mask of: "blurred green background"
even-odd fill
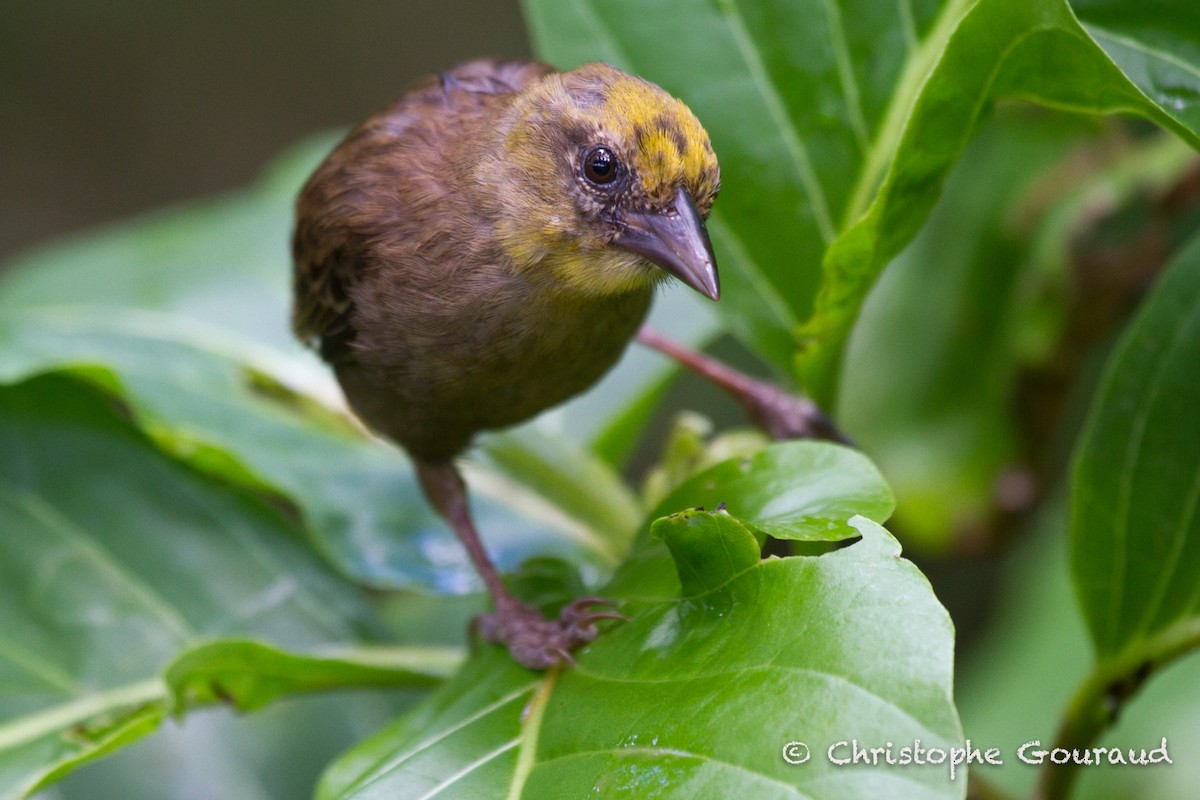
[[[5,0],[0,17],[0,262],[41,240],[82,227],[119,219],[167,203],[248,184],[273,155],[312,132],[351,125],[397,97],[409,83],[426,73],[478,56],[517,57],[530,53],[516,0],[405,0],[366,0],[341,5],[311,0],[242,2],[115,0],[105,3]]]

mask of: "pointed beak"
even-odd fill
[[[720,296],[719,279],[712,248],[705,225],[690,194],[681,187],[671,205],[665,211],[629,213],[625,219],[626,226],[614,241],[617,245],[638,254],[672,274],[697,291],[714,301]]]

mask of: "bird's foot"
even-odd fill
[[[595,623],[603,619],[628,619],[623,615],[611,610],[595,610],[615,607],[612,602],[598,597],[582,597],[564,606],[557,620],[547,619],[535,608],[510,597],[497,599],[496,610],[478,618],[478,630],[487,641],[504,644],[515,660],[530,669],[545,669],[563,662],[575,663],[571,650],[593,640],[599,633]]]
[[[849,445],[854,444],[811,400],[791,393],[768,381],[752,380],[744,390],[737,394],[751,420],[775,440],[800,439],[823,439]]]

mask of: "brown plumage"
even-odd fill
[[[525,62],[474,62],[430,79],[352,133],[323,164],[300,194],[295,242],[296,278],[295,329],[302,338],[318,341],[357,413],[371,426],[396,440],[419,459],[444,460],[462,452],[477,431],[515,424],[587,388],[616,361],[648,310],[653,285],[667,273],[622,250],[616,258],[634,261],[631,280],[612,291],[572,291],[543,259],[532,267],[516,264],[505,250],[497,222],[516,218],[529,249],[551,252],[576,245],[578,233],[552,239],[542,234],[548,220],[534,220],[520,197],[507,203],[516,216],[495,209],[513,194],[543,195],[554,216],[567,216],[566,190],[533,183],[555,167],[551,182],[571,191],[577,182],[572,158],[550,164],[559,152],[571,155],[598,132],[566,126],[534,129],[546,161],[536,171],[504,156],[513,150],[500,135],[517,93],[553,72],[547,65]],[[695,192],[703,209],[711,205],[716,179],[714,159]],[[573,268],[603,272],[605,263],[588,263],[585,256]],[[476,173],[487,158],[497,164],[482,181]],[[611,257],[603,241],[598,262]],[[683,137],[667,120],[668,135]],[[605,67],[623,80],[637,80]]]
[[[572,606],[560,621],[548,622],[505,593],[474,535],[458,475],[451,463],[477,432],[517,423],[586,389],[615,363],[646,315],[655,285],[672,273],[713,299],[718,293],[715,267],[702,220],[716,196],[720,175],[707,136],[688,108],[657,87],[606,65],[588,65],[564,74],[540,63],[476,61],[432,77],[350,134],[321,165],[299,194],[295,238],[295,330],[331,363],[353,409],[369,426],[400,443],[413,457],[427,495],[464,541],[495,599],[496,613],[483,621],[485,636],[507,643],[523,664],[546,667],[595,634],[595,614]]]

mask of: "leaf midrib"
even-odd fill
[[[865,214],[894,158],[916,99],[920,94],[931,71],[946,49],[946,45],[961,21],[978,0],[950,0],[943,8],[927,36],[914,51],[910,51],[877,130],[874,144],[867,150],[850,194],[850,198],[842,218],[841,231],[846,230]]]
[[[1114,571],[1111,586],[1109,627],[1107,637],[1110,645],[1118,638],[1126,587],[1125,574],[1128,568],[1133,479],[1144,453],[1143,441],[1150,423],[1151,411],[1176,363],[1175,354],[1184,343],[1194,338],[1200,315],[1193,297],[1185,322],[1174,326],[1171,337],[1157,356],[1159,360],[1157,367],[1139,395],[1125,455],[1119,472],[1118,507],[1115,517],[1119,528],[1114,546]],[[1189,519],[1194,511],[1200,484],[1200,472],[1193,481],[1190,497],[1182,510],[1181,525],[1175,526],[1177,547],[1173,547],[1173,557],[1168,568],[1161,572],[1137,628],[1131,634],[1130,639],[1147,629],[1164,598],[1169,581],[1178,565],[1179,552],[1186,543],[1188,531],[1183,521]],[[1128,348],[1118,355],[1114,363],[1125,364],[1125,355],[1141,344],[1141,337],[1131,338]],[[1096,401],[1106,405],[1107,393]]]
[[[444,729],[435,735],[428,738],[402,753],[389,759],[381,766],[367,773],[360,779],[347,786],[342,796],[351,796],[358,791],[378,782],[410,759],[472,724],[486,717],[536,689],[540,683],[540,679],[528,683],[504,695]],[[513,746],[521,740],[513,740]]]
[[[722,12],[743,61],[746,65],[755,88],[767,106],[768,113],[781,135],[800,182],[808,196],[814,219],[823,242],[827,247],[837,236],[824,190],[818,179],[806,146],[791,123],[786,106],[751,40],[735,0],[718,0],[717,6]]]
[[[116,709],[133,707],[160,701],[165,703],[169,695],[166,684],[161,678],[155,677],[88,695],[13,719],[0,725],[0,752],[52,735]]]
[[[77,694],[81,687],[77,679],[43,656],[32,651],[10,638],[0,635],[0,658],[31,676],[54,688],[70,694]]]

